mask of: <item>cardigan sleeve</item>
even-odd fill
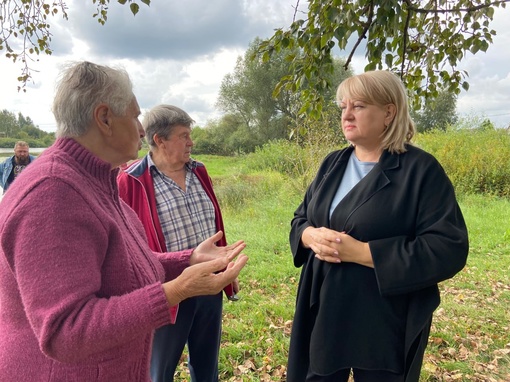
[[[467,228],[456,199],[453,187],[442,167],[432,156],[428,156],[428,160],[422,156],[417,163],[420,169],[411,169],[410,173],[419,174],[417,177],[406,181],[407,186],[402,190],[402,198],[395,194],[395,199],[406,199],[408,214],[416,214],[412,235],[383,238],[369,241],[379,288],[382,295],[393,295],[411,292],[435,285],[440,282],[452,277],[465,266],[469,249]]]
[[[29,192],[12,211],[4,223],[0,238],[7,261],[16,281],[23,309],[42,351],[48,356],[63,362],[75,362],[124,344],[142,336],[150,334],[153,329],[171,323],[170,310],[161,283],[155,278],[144,286],[130,285],[129,268],[119,269],[113,259],[109,258],[112,248],[123,248],[123,239],[108,227],[108,216],[101,216],[91,206],[91,201],[83,198],[81,191],[70,185],[57,179],[46,178]],[[108,274],[109,285],[105,285],[104,275]]]
[[[184,269],[190,265],[190,258],[192,253],[194,249],[185,250],[176,252],[166,252],[164,253],[154,252],[154,255],[158,258],[160,262],[163,266],[165,270],[165,281],[169,281],[174,279],[180,275]]]
[[[184,269],[190,265],[190,258],[194,248],[175,252],[159,252],[153,250],[153,254],[159,261],[163,267],[165,272],[165,281],[169,281],[174,279],[180,275]],[[125,208],[125,214],[129,216],[132,219],[134,227],[138,231],[140,235],[146,239],[146,235],[147,231],[141,222],[138,214],[123,201],[122,204]],[[148,246],[151,247],[149,242]]]

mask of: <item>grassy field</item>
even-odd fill
[[[224,302],[224,329],[220,358],[220,381],[285,381],[285,370],[299,271],[292,264],[288,240],[290,221],[303,193],[299,183],[276,172],[251,173],[244,168],[241,160],[233,158],[196,157],[206,163],[213,180],[223,211],[228,241],[243,239],[247,244],[246,252],[251,258],[240,278],[242,288],[239,302]],[[489,382],[510,381],[510,280],[510,201],[480,196],[461,196],[459,200],[470,232],[470,254],[466,268],[454,278],[441,284],[442,304],[436,312],[420,381],[470,381]],[[176,377],[178,381],[188,379],[184,358]]]
[[[242,289],[239,302],[225,302],[223,333],[220,357],[220,381],[285,381],[286,364],[299,272],[293,265],[288,240],[291,218],[304,193],[302,180],[285,176],[278,172],[255,172],[247,170],[243,158],[196,156],[206,165],[213,180],[225,220],[227,237],[230,242],[240,239],[245,240],[250,260],[240,277]],[[470,238],[470,253],[467,266],[456,277],[441,284],[442,303],[435,313],[429,344],[425,357],[420,382],[458,381],[493,382],[509,382],[510,376],[510,200],[478,195],[460,195],[459,202],[468,226]],[[189,380],[185,354],[174,380],[179,381]]]

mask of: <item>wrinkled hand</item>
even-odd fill
[[[362,242],[343,232],[339,232],[325,227],[318,228],[308,227],[303,231],[302,238],[302,243],[305,248],[309,248],[315,253],[315,257],[320,260],[333,263],[348,262],[354,262],[369,267],[373,267],[373,262],[372,257],[368,243]]]
[[[231,253],[215,259],[190,266],[183,271],[180,276],[173,280],[164,284],[163,287],[168,301],[171,306],[175,305],[184,300],[191,297],[203,295],[212,295],[220,293],[225,286],[234,282],[237,278],[241,270],[248,261],[248,257],[244,254],[238,254],[245,246],[237,246]],[[237,255],[237,261],[233,261]]]
[[[202,242],[194,249],[190,257],[190,265],[192,265],[213,260],[219,257],[222,257],[228,255],[235,254],[234,257],[242,251],[247,245],[241,239],[233,244],[222,247],[218,247],[215,243],[223,237],[223,231],[218,231],[218,232]]]
[[[233,290],[234,294],[237,294],[240,290],[240,283],[238,278],[236,278],[233,282]]]

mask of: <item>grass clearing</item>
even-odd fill
[[[213,179],[224,217],[229,243],[242,238],[247,244],[246,252],[251,258],[240,276],[241,288],[241,301],[224,303],[223,334],[220,355],[220,381],[285,381],[286,362],[296,294],[300,270],[293,266],[288,239],[291,217],[301,201],[303,192],[295,187],[296,180],[276,172],[247,171],[242,164],[242,158],[219,158],[210,156],[197,158],[205,163]],[[495,382],[510,381],[510,279],[510,200],[476,195],[462,195],[459,200],[470,234],[470,253],[466,268],[452,279],[440,284],[442,302],[435,314],[428,347],[426,353],[420,382],[458,381]],[[190,379],[185,368],[186,360],[184,356],[176,380]]]

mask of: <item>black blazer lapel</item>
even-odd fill
[[[379,161],[370,172],[355,186],[350,191],[340,202],[334,210],[330,221],[328,221],[328,226],[338,231],[344,231],[347,223],[349,219],[356,210],[380,191],[389,185],[390,181],[384,172],[399,167],[399,159],[398,155],[392,155],[388,152],[384,151]],[[332,193],[328,206],[330,205],[338,188],[338,184]]]

